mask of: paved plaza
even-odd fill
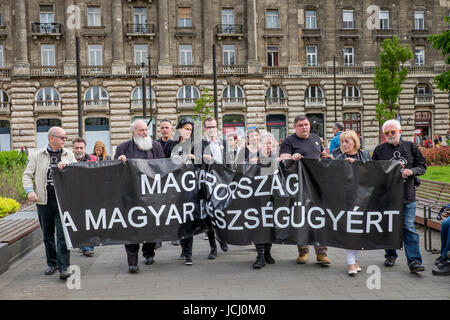
[[[146,266],[140,253],[140,273],[129,275],[124,246],[95,247],[95,257],[85,257],[76,250],[71,251],[71,264],[79,266],[81,273],[81,289],[68,289],[65,281],[59,280],[59,273],[49,276],[43,275],[46,268],[43,243],[11,266],[9,270],[0,276],[0,300],[15,299],[61,299],[65,300],[94,299],[145,299],[174,300],[181,299],[204,300],[216,299],[223,300],[258,300],[273,299],[278,300],[333,299],[450,299],[450,277],[438,277],[431,274],[437,254],[430,253],[423,250],[423,237],[421,240],[423,260],[426,271],[418,275],[410,274],[403,251],[399,252],[399,258],[393,268],[384,267],[384,251],[380,250],[362,252],[360,262],[363,269],[356,278],[348,276],[344,249],[329,248],[328,253],[332,261],[331,267],[324,267],[315,263],[315,254],[311,251],[308,263],[304,265],[296,264],[297,248],[292,245],[274,245],[272,251],[277,263],[258,270],[251,268],[257,254],[253,246],[231,246],[227,253],[220,251],[216,260],[208,260],[209,244],[201,234],[194,237],[193,266],[187,266],[179,259],[181,248],[165,241],[160,249],[156,249],[155,264]],[[369,289],[367,283],[372,287],[377,282],[373,281],[374,274],[366,272],[369,266],[378,266],[381,274],[381,289]],[[433,247],[440,248],[439,233],[433,231]],[[423,236],[423,230],[418,226],[419,234]]]

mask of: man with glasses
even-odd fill
[[[402,131],[400,123],[396,120],[392,119],[385,122],[382,127],[382,131],[386,138],[386,142],[376,147],[372,156],[372,160],[387,160],[400,162],[402,166],[402,176],[404,180],[404,198],[403,221],[403,240],[406,258],[410,271],[413,273],[424,271],[420,250],[419,241],[419,235],[415,229],[414,224],[416,209],[416,201],[414,181],[414,177],[425,173],[426,169],[426,161],[418,148],[413,142],[407,141],[402,141],[401,136]],[[385,267],[393,267],[398,256],[395,249],[385,249]]]
[[[77,162],[71,150],[63,148],[67,138],[65,132],[61,127],[52,127],[48,132],[48,145],[31,154],[25,171],[23,177],[23,186],[30,201],[36,202],[38,216],[43,234],[47,264],[46,275],[53,275],[58,269],[60,273],[60,279],[65,280],[70,276],[67,270],[70,264],[70,252],[67,248],[55,193],[53,178],[53,170],[60,162],[67,163],[72,163]],[[55,227],[56,233],[57,243],[55,243]]]

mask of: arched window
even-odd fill
[[[36,98],[37,106],[40,107],[59,107],[61,98],[59,93],[55,88],[49,87],[44,87],[46,88],[41,88],[37,93]]]
[[[200,93],[198,89],[194,86],[186,85],[179,89],[177,96],[179,103],[184,104],[194,104],[196,99],[200,98]]]
[[[343,100],[344,104],[350,103],[349,104],[355,103],[359,103],[361,102],[361,98],[359,89],[355,86],[346,86],[343,90],[342,97],[343,95]]]
[[[325,105],[325,100],[323,96],[323,92],[321,88],[318,86],[311,86],[309,87],[308,87],[305,93],[305,102],[307,106],[318,105],[322,106]]]
[[[231,103],[240,104],[244,103],[244,96],[243,91],[239,86],[235,85],[228,85],[224,90],[222,94],[222,97],[224,101],[224,103]]]
[[[143,93],[142,86],[139,86],[134,89],[131,94],[131,99],[132,107],[142,108],[143,104]],[[148,107],[150,104],[150,91],[151,93],[151,101],[154,106],[155,100],[155,94],[153,90],[152,89],[151,91],[149,87],[146,87],[146,106]]]
[[[283,90],[280,86],[270,86],[266,92],[266,103],[270,105],[275,104],[279,105],[280,104],[285,104],[285,94]]]
[[[95,87],[91,87],[86,91],[85,96],[85,107],[107,107],[108,105],[109,98],[107,92],[104,88],[97,86],[93,86]]]
[[[433,98],[431,89],[429,85],[425,84],[419,84],[415,89],[415,103],[418,104],[426,104],[433,103]]]
[[[0,90],[0,114],[9,114],[9,110],[10,100],[8,95],[6,91],[4,90]]]

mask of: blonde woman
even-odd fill
[[[370,154],[366,151],[360,149],[360,141],[355,131],[349,130],[341,133],[339,137],[340,143],[340,149],[342,153],[337,156],[335,160],[346,160],[353,164],[356,161],[370,161],[371,159]],[[348,274],[351,276],[356,276],[358,272],[362,271],[359,265],[359,260],[360,250],[352,250],[346,249],[346,256],[348,267]]]
[[[107,153],[105,145],[102,141],[96,141],[93,150],[93,155],[97,156],[98,160],[100,161],[107,160],[111,160],[111,158]]]

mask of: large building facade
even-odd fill
[[[69,140],[78,135],[78,115],[76,69],[76,37],[79,37],[82,81],[82,124],[90,153],[94,140],[103,140],[111,151],[120,143],[130,137],[129,127],[134,118],[142,117],[143,96],[141,63],[151,65],[143,70],[151,72],[151,88],[146,88],[148,115],[151,107],[154,120],[169,119],[175,122],[181,117],[194,115],[194,102],[206,87],[213,93],[213,43],[216,47],[219,126],[223,130],[243,132],[245,127],[255,126],[275,133],[280,139],[293,132],[292,123],[296,115],[303,114],[309,117],[313,130],[326,140],[332,138],[332,127],[335,120],[343,122],[346,128],[356,130],[363,138],[365,148],[371,150],[378,144],[379,134],[375,113],[378,96],[373,84],[374,71],[383,40],[396,34],[414,53],[414,58],[406,64],[410,72],[401,92],[399,117],[406,139],[412,139],[414,129],[420,129],[424,135],[445,135],[449,127],[449,95],[437,89],[433,77],[446,70],[445,59],[426,42],[427,35],[444,32],[449,27],[443,18],[449,14],[449,1],[395,0],[167,0],[0,0],[0,150],[16,149],[23,145],[31,149],[45,146],[47,130],[54,125],[60,125],[66,130]]]

